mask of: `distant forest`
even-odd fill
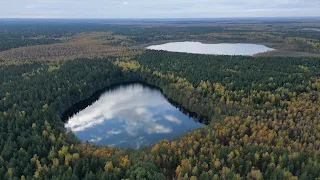
[[[152,43],[161,41],[184,40],[198,40],[217,43],[222,42],[240,42],[261,43],[280,50],[301,51],[315,53],[320,53],[320,33],[316,31],[305,30],[305,27],[320,28],[320,23],[316,20],[311,20],[306,22],[302,20],[274,21],[266,20],[262,22],[259,20],[243,21],[227,21],[229,20],[215,22],[207,21],[173,21],[139,22],[122,21],[118,22],[98,20],[92,22],[83,20],[73,21],[69,20],[52,20],[51,22],[38,20],[39,21],[17,21],[9,22],[5,21],[0,24],[0,51],[7,50],[13,48],[36,45],[49,44],[64,42],[73,36],[80,33],[99,32],[111,32],[123,36],[128,37],[128,41],[114,41],[114,45],[119,44],[127,46],[132,46],[147,43]]]

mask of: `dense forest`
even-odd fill
[[[148,51],[143,54],[130,58],[111,57],[96,59],[83,59],[68,61],[33,62],[29,61],[16,64],[1,65],[0,108],[0,153],[0,177],[7,179],[204,179],[315,179],[320,177],[320,131],[319,127],[320,91],[320,58],[291,58],[197,55],[156,51]],[[141,81],[160,87],[166,96],[181,104],[185,108],[208,118],[208,125],[204,128],[189,132],[173,141],[163,140],[153,146],[137,150],[98,146],[87,143],[82,143],[70,132],[65,129],[62,114],[72,105],[91,96],[96,91],[115,83],[125,81]]]
[[[229,179],[320,179],[320,57],[273,57],[263,53],[257,57],[205,55],[148,50],[141,49],[145,44],[175,40],[200,40],[206,42],[259,42],[288,51],[303,51],[307,53],[320,53],[320,33],[304,28],[320,28],[320,23],[312,20],[306,22],[297,20],[279,21],[258,21],[252,20],[233,22],[204,20],[200,21],[140,22],[89,20],[65,20],[45,22],[41,20],[29,21],[12,21],[0,20],[0,179],[84,179],[88,180],[103,179],[190,179],[194,180]],[[70,131],[64,127],[63,115],[73,105],[92,96],[95,92],[115,84],[130,81],[139,81],[158,87],[165,96],[202,119],[206,127],[187,132],[171,141],[163,140],[151,146],[138,149],[127,149],[95,145],[82,142]]]

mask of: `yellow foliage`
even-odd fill
[[[159,147],[159,144],[158,143],[154,145],[151,150],[152,153],[158,151]]]
[[[43,108],[43,110],[47,109],[48,108],[48,104],[44,104],[42,108]]]
[[[182,169],[180,165],[178,165],[175,171],[176,175],[177,178],[182,177]]]
[[[42,133],[43,136],[47,136],[48,134],[49,133],[45,130],[43,130]]]
[[[56,139],[54,134],[50,134],[49,138],[51,142],[55,142]]]
[[[73,156],[70,154],[66,154],[65,157],[65,165],[68,166],[69,166],[69,165],[72,160]]]
[[[54,158],[53,161],[53,167],[56,168],[59,166],[59,160],[56,158]]]
[[[105,170],[110,172],[113,171],[114,167],[113,166],[112,161],[108,161],[110,162],[107,162],[104,168]]]
[[[121,165],[123,168],[127,168],[128,165],[130,165],[130,159],[129,161],[128,156],[124,157],[122,157],[121,160]]]
[[[214,83],[214,86],[215,90],[221,93],[224,93],[225,91],[225,87],[220,83]]]
[[[139,69],[140,67],[140,66],[139,62],[135,61],[120,61],[118,60],[114,62],[114,64],[119,66],[120,67],[124,70],[132,70]]]
[[[60,69],[60,65],[50,65],[48,69],[49,73],[50,72]]]
[[[216,169],[220,169],[221,168],[221,164],[219,160],[215,160],[214,162],[214,166]]]
[[[309,68],[305,66],[299,65],[298,67],[305,72],[309,72]]]
[[[197,177],[196,176],[192,176],[191,175],[190,180],[197,180]]]
[[[58,151],[58,154],[61,156],[63,156],[67,154],[68,152],[68,147],[67,146],[64,146],[61,148],[62,149]]]
[[[258,180],[262,180],[263,179],[262,172],[261,174],[260,170],[252,170],[249,174],[248,172],[247,179]]]
[[[77,153],[76,153],[72,155],[73,157],[73,159],[79,159],[80,157],[81,156]]]
[[[37,179],[39,179],[40,178],[40,174],[37,170],[34,174],[34,178]]]
[[[13,177],[13,168],[9,168],[8,171],[8,173],[9,177]]]

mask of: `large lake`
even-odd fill
[[[78,138],[84,142],[88,141],[97,144],[121,147],[130,148],[138,148],[143,145],[151,145],[162,139],[166,139],[170,140],[178,136],[184,134],[186,131],[205,126],[181,111],[170,103],[162,94],[159,90],[147,85],[139,83],[125,84],[119,85],[107,90],[97,97],[98,98],[95,102],[83,109],[83,105],[79,105],[80,109],[75,109],[72,111],[79,112],[70,116],[66,124],[66,128],[71,129]]]
[[[174,42],[158,45],[154,45],[147,47],[147,49],[158,50],[162,50],[174,52],[182,52],[200,54],[206,54],[227,55],[253,55],[259,53],[270,51],[274,50],[274,49],[267,47],[263,45],[256,44],[238,43],[233,43],[235,44],[230,43],[210,44],[206,44],[199,42],[192,42],[186,41],[188,42]]]

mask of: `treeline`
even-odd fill
[[[0,51],[6,50],[14,48],[37,45],[53,44],[65,41],[67,39],[75,35],[80,33],[93,32],[110,32],[111,30],[110,26],[108,25],[89,23],[81,22],[83,23],[68,21],[47,22],[45,21],[29,20],[31,21],[19,21],[5,22],[1,22],[0,27]]]
[[[316,32],[308,31],[303,30],[303,27],[318,27],[320,23],[313,21],[306,25],[302,21],[294,22],[253,22],[249,23],[244,21],[240,22],[226,21],[183,21],[161,22],[155,22],[149,21],[145,22],[133,21],[125,22],[94,20],[89,22],[85,20],[53,20],[50,22],[38,20],[31,20],[29,21],[14,21],[10,22],[5,21],[0,23],[0,51],[20,47],[36,45],[49,44],[63,42],[67,39],[79,33],[102,32],[112,32],[116,34],[128,37],[127,42],[115,41],[108,42],[108,44],[131,46],[154,42],[182,40],[196,40],[209,41],[217,43],[224,42],[235,42],[258,43],[268,44],[277,49],[318,53],[320,52],[320,33]]]

